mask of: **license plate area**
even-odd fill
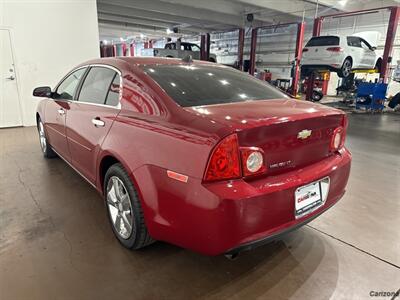
[[[329,190],[330,180],[328,176],[324,178],[319,180],[303,186],[297,188],[295,192],[295,215],[296,219],[307,215],[311,213],[325,204]]]

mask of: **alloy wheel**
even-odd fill
[[[347,59],[344,63],[343,68],[343,73],[344,77],[346,77],[350,75],[351,69],[352,65],[351,67],[351,62],[348,60]]]
[[[44,128],[43,124],[40,120],[39,123],[39,133],[40,145],[43,152],[46,153],[47,143]]]
[[[109,180],[107,186],[107,201],[108,209],[112,223],[113,227],[120,237],[124,239],[128,239],[131,235],[133,230],[133,220],[132,207],[129,195],[125,186],[121,180],[116,176],[112,176]]]

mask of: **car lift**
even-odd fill
[[[306,23],[304,22],[293,22],[289,23],[284,23],[276,25],[270,25],[258,27],[253,28],[251,34],[250,62],[249,74],[254,75],[255,71],[256,57],[257,35],[259,29],[265,29],[272,28],[285,27],[296,24],[297,26],[297,33],[295,55],[295,65],[293,77],[292,81],[291,92],[294,97],[296,97],[299,83],[300,79],[300,61],[302,56],[304,35]]]
[[[391,7],[387,7],[374,9],[371,9],[349,12],[333,14],[328,15],[319,17],[314,20],[313,33],[313,37],[320,36],[323,22],[326,18],[352,16],[367,14],[383,10],[390,10],[390,14],[386,37],[385,45],[381,68],[380,73],[380,78],[382,79],[383,83],[387,83],[389,74],[389,66],[391,62],[391,58],[393,47],[394,40],[396,35],[400,14],[400,7],[396,6]],[[314,73],[311,73],[309,80],[310,84],[308,85],[306,93],[306,100],[311,100],[314,85],[315,77]]]
[[[239,70],[243,71],[243,67],[244,67],[243,63],[244,49],[245,33],[245,29],[244,28],[240,28],[239,30],[238,45],[238,51],[237,66]]]
[[[202,34],[200,38],[201,38],[200,43],[200,60],[208,61],[209,60],[210,50],[210,46],[211,42],[210,37],[210,33],[205,33],[207,34]]]
[[[203,60],[207,61],[209,60],[210,52],[210,48],[211,40],[210,33],[206,33],[201,35],[200,44],[200,59]],[[245,33],[245,29],[243,28],[238,28],[238,43],[237,68],[242,71],[243,71],[243,60]],[[233,30],[228,30],[231,31]]]

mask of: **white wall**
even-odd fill
[[[35,125],[35,113],[38,100],[32,97],[32,89],[37,86],[48,85],[52,87],[71,69],[76,65],[88,59],[99,57],[99,41],[96,0],[71,0],[67,1],[59,0],[46,1],[24,0],[0,0],[0,27],[10,28],[14,52],[16,72],[21,100],[23,125],[28,126]]]

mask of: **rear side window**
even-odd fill
[[[306,47],[310,47],[327,46],[335,46],[339,45],[340,39],[339,41],[339,37],[335,36],[324,36],[320,37],[313,37],[306,45]]]
[[[252,100],[287,99],[288,97],[264,81],[257,79],[242,72],[227,67],[223,67],[202,65],[160,65],[156,66],[145,66],[144,69],[147,74],[162,87],[171,98],[181,106],[185,107],[240,102]]]
[[[101,67],[92,67],[86,77],[83,83],[78,99],[80,101],[98,104],[105,104],[106,98],[109,93],[110,87],[117,73],[109,68]]]
[[[77,87],[82,77],[86,70],[86,68],[82,68],[72,73],[62,81],[60,85],[58,87],[56,92],[54,96],[55,99],[59,99],[72,100],[74,96]]]
[[[347,37],[347,42],[348,46],[355,47],[362,47],[361,44],[361,39],[357,37]]]
[[[114,80],[110,86],[106,100],[106,102],[105,104],[113,106],[117,106],[119,103],[120,82],[120,78],[118,74],[115,74]]]

